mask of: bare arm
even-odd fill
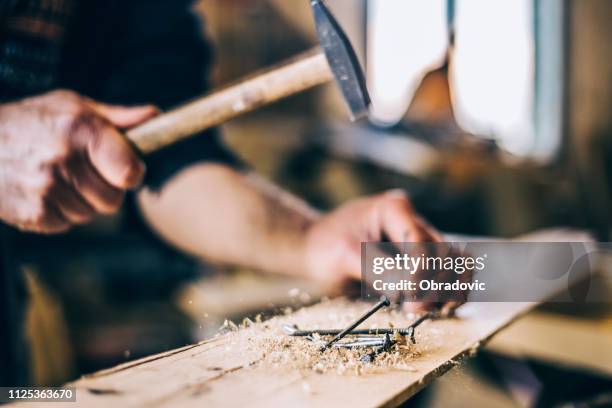
[[[175,176],[159,193],[145,189],[138,197],[140,206],[147,220],[160,235],[177,247],[187,252],[213,262],[249,267],[271,272],[304,274],[304,271],[295,271],[296,266],[303,265],[305,232],[319,216],[302,201],[252,174],[244,174],[222,165],[212,164],[199,164],[191,167]]]
[[[244,266],[269,272],[289,274],[315,279],[331,288],[338,288],[349,279],[359,279],[361,271],[360,245],[362,241],[376,241],[385,236],[394,241],[424,241],[439,240],[438,235],[419,217],[415,214],[407,197],[395,191],[353,201],[326,215],[320,215],[301,200],[257,177],[240,173],[225,166],[212,164],[200,164],[191,167],[176,176],[158,194],[145,189],[139,194],[139,202],[144,215],[154,229],[171,244],[188,252],[214,262]]]

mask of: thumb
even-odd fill
[[[91,100],[86,101],[91,109],[117,127],[123,129],[132,127],[142,123],[151,118],[159,114],[159,109],[153,105],[146,105],[131,107],[107,104]]]

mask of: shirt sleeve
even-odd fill
[[[93,92],[102,100],[113,103],[126,104],[152,103],[166,110],[208,91],[207,79],[213,55],[212,47],[204,35],[203,21],[192,11],[192,2],[187,0],[115,0],[115,7],[109,7],[107,2],[93,2],[104,5],[104,9],[88,13],[98,17],[107,15],[109,24],[104,35],[104,53],[109,58],[98,58],[107,69],[95,75],[101,79]],[[239,160],[221,143],[219,130],[211,129],[145,157],[147,168],[146,184],[151,187],[160,187],[165,181],[184,168],[198,162],[207,161],[221,162],[237,167],[241,166]]]

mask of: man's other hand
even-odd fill
[[[124,192],[139,185],[144,175],[144,165],[119,130],[134,126],[156,115],[157,109],[151,106],[129,108],[99,103],[69,91],[56,91],[39,96],[0,105],[0,220],[23,230],[42,233],[54,233],[64,231],[74,224],[86,223],[98,214],[109,214],[118,210],[123,200]]]
[[[441,242],[441,236],[416,213],[409,199],[402,191],[394,190],[378,195],[364,198],[348,203],[318,220],[309,229],[306,248],[307,275],[327,284],[332,288],[342,288],[347,281],[357,281],[361,279],[361,242],[379,242],[386,239],[392,242]]]

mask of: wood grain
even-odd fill
[[[270,68],[202,98],[193,101],[159,116],[127,132],[126,137],[145,155],[202,131],[224,123],[233,118],[262,106],[332,80],[333,76],[326,58],[321,49],[317,47],[277,67]]]
[[[427,384],[453,367],[463,358],[475,354],[482,344],[517,317],[530,309],[533,304],[527,303],[468,304],[459,309],[459,319],[434,321],[423,324],[417,338],[432,338],[418,357],[409,362],[410,370],[385,370],[363,375],[330,373],[320,374],[314,371],[297,370],[286,366],[272,368],[263,362],[270,357],[255,349],[241,346],[250,329],[245,329],[217,337],[199,344],[122,365],[84,378],[72,384],[77,389],[77,403],[69,406],[106,407],[130,407],[203,406],[226,407],[242,406],[257,407],[284,406],[350,406],[355,407],[396,406],[409,398]],[[337,312],[348,306],[340,299],[310,307],[305,312],[312,321],[324,320],[332,310]],[[297,319],[293,314],[272,319],[266,323],[275,327]],[[367,308],[367,304],[359,304],[359,309]]]
[[[432,381],[460,363],[462,359],[473,355],[498,332],[534,307],[538,303],[468,303],[457,309],[457,318],[428,321],[418,327],[414,352],[402,357],[401,365],[379,366],[367,371],[319,371],[297,364],[302,356],[307,357],[308,351],[301,348],[290,350],[282,347],[274,352],[259,346],[262,332],[275,339],[282,335],[281,325],[297,323],[302,329],[341,326],[372,306],[366,303],[335,299],[284,315],[186,347],[131,362],[85,377],[69,385],[77,389],[77,402],[65,406],[108,407],[194,407],[209,406],[213,407],[328,406],[374,407],[398,406]],[[590,240],[587,234],[559,231],[548,231],[527,237],[529,241],[549,241],[586,242]],[[392,324],[397,327],[404,325],[408,318],[403,313],[379,312],[369,320],[370,327],[381,327]],[[292,351],[291,358],[279,361],[278,356],[285,356]],[[41,408],[62,404],[44,403]],[[320,360],[318,351],[314,360]]]

